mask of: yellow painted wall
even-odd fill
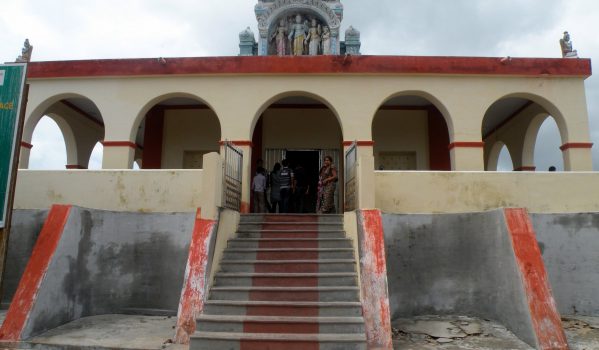
[[[372,125],[374,145],[375,166],[378,170],[380,152],[416,152],[416,168],[412,170],[429,170],[428,123],[428,112],[424,110],[406,111],[408,110],[382,110],[377,112]]]
[[[263,148],[312,149],[340,149],[342,140],[341,128],[337,119],[331,111],[326,109],[282,109],[274,108],[266,110],[263,116]]]
[[[599,212],[599,202],[594,194],[599,192],[599,173],[587,172],[530,172],[514,172],[510,173],[498,172],[402,172],[376,171],[375,176],[375,199],[376,207],[384,211],[394,213],[452,213],[480,211],[503,207],[523,207],[534,213]]]
[[[119,211],[160,212],[194,212],[200,205],[202,170],[179,170],[175,171],[163,170],[127,170],[111,171],[107,170],[91,171],[87,170],[53,171],[19,170],[18,174],[14,209],[47,209],[53,204],[71,204],[89,208]]]
[[[220,130],[220,125],[216,116],[213,111],[204,109],[183,109],[179,110],[175,109],[165,111],[164,125],[162,159],[162,168],[167,169],[179,169],[183,168],[183,163],[184,151],[219,152]]]

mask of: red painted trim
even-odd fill
[[[363,140],[361,141],[356,141],[357,146],[361,146],[365,147],[366,146],[370,146],[370,147],[374,146],[375,142],[370,140]],[[352,145],[354,141],[343,141],[343,146],[345,147],[350,146]]]
[[[0,340],[7,341],[17,341],[21,340],[21,334],[27,322],[40,287],[60,240],[71,209],[71,205],[53,205],[50,210],[41,231],[11,303],[4,322],[0,331]]]
[[[66,169],[87,169],[87,167],[81,165],[75,164],[68,164],[64,167],[66,167]]]
[[[135,143],[128,141],[101,141],[101,144],[105,147],[129,147],[135,149],[138,147]]]
[[[33,147],[33,145],[24,141],[21,141],[21,146],[28,149],[32,149]]]
[[[594,144],[592,143],[567,143],[561,146],[560,145],[560,150],[564,151],[572,148],[583,149],[590,149],[592,148]]]
[[[516,259],[523,282],[528,302],[529,310],[539,349],[569,349],[557,307],[551,291],[546,271],[533,227],[527,211],[523,209],[505,209],[504,213]]]
[[[254,147],[254,145],[252,141],[248,140],[238,140],[236,141],[232,140],[227,141],[229,142],[236,146],[248,146],[252,148]],[[219,140],[219,145],[222,146],[226,143],[224,142],[226,141],[222,140],[220,142]]]
[[[164,128],[164,120],[165,110],[162,108],[153,108],[146,114],[144,136],[144,150],[142,156],[142,169],[160,169],[162,165],[162,152]]]
[[[184,283],[178,310],[178,316],[176,328],[175,342],[181,344],[189,344],[190,335],[194,333],[196,328],[196,319],[202,312],[207,291],[206,279],[207,279],[211,237],[214,233],[216,220],[201,219],[201,209],[198,209],[196,215],[185,273]]]
[[[362,210],[358,212],[361,225],[359,242],[360,246],[360,269],[363,314],[366,330],[368,349],[392,349],[392,334],[388,291],[384,234],[381,214],[380,210]]]
[[[448,130],[446,122],[440,111],[435,107],[431,107],[428,111],[427,115],[428,123],[429,160],[429,169],[432,171],[450,171],[451,169],[450,151],[447,149],[450,142]]]
[[[536,166],[522,166],[515,169],[513,170],[516,171],[536,171]]]
[[[240,209],[240,213],[245,214],[251,213],[250,212],[250,203],[242,201],[241,204]]]
[[[453,142],[448,145],[448,149],[451,150],[455,148],[484,148],[484,142]]]
[[[489,57],[441,57],[419,56],[334,56],[298,56],[294,57],[252,56],[166,58],[166,63],[162,63],[155,58],[32,62],[28,64],[28,79],[45,78],[93,77],[211,74],[217,75],[234,74],[411,74],[466,75],[521,76],[576,76],[585,78],[591,75],[591,59],[521,58],[513,58],[507,62],[501,62],[503,58]]]

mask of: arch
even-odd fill
[[[97,142],[92,150],[91,154],[90,155],[87,167],[89,169],[102,169],[103,147],[101,142]]]
[[[552,116],[556,123],[560,132],[561,139],[564,143],[568,142],[568,127],[567,122],[562,112],[558,109],[556,105],[544,97],[539,95],[527,92],[515,92],[513,93],[507,94],[495,100],[487,109],[487,111],[497,102],[504,99],[511,98],[519,98],[528,100],[533,102],[542,107],[547,114]]]
[[[496,141],[493,145],[490,150],[487,163],[487,171],[498,171],[500,156],[503,150],[506,150],[512,164],[511,169],[514,169],[514,165],[512,156],[509,148],[506,144],[501,141]]]
[[[524,164],[534,164],[539,171],[547,170],[548,166],[546,163],[544,167],[539,167],[544,164],[539,164],[537,157],[535,156],[538,150],[537,145],[539,141],[541,128],[549,122],[553,123],[557,128],[559,133],[560,131],[556,121],[551,115],[545,114],[538,114],[531,122],[526,131],[523,150],[523,158],[527,163]],[[555,143],[555,151],[560,153],[561,164],[552,162],[550,165],[557,166],[558,169],[564,169],[565,160],[564,159],[564,155],[559,148],[565,142],[561,138],[559,143]],[[549,140],[545,140],[545,145],[553,143]]]
[[[293,91],[282,92],[275,95],[270,98],[260,105],[259,109],[255,113],[251,122],[250,128],[250,132],[247,139],[252,139],[256,125],[262,115],[271,105],[277,101],[281,100],[288,97],[304,97],[312,99],[324,104],[334,115],[341,130],[342,137],[344,133],[343,130],[343,125],[338,112],[328,100],[321,96],[317,94],[311,92],[299,90],[291,90]]]
[[[145,169],[193,169],[202,168],[203,164],[202,160],[203,154],[218,151],[222,133],[220,120],[214,109],[198,96],[188,93],[174,92],[157,96],[151,99],[142,107],[135,120],[134,127],[130,132],[130,142],[134,142],[137,147],[133,155],[134,159],[142,159],[141,165]],[[133,167],[133,158],[128,167]]]
[[[34,146],[31,150],[30,156],[34,161],[29,163],[28,168],[39,169],[64,169],[66,164],[68,164],[67,137],[71,140],[70,144],[72,145],[72,132],[69,132],[70,128],[59,120],[50,116],[42,116],[34,127],[34,131],[32,135],[31,142],[35,142]],[[36,135],[35,131],[37,130],[40,123],[46,123],[45,119],[54,125],[50,128],[56,130],[57,135],[53,132],[51,136],[47,134],[43,135],[46,142],[54,143],[58,143],[57,147],[48,147],[48,145],[41,147],[37,143],[39,135]],[[40,167],[40,163],[35,162],[36,157],[44,160],[40,161],[43,163],[58,157],[62,158],[64,154],[64,162],[50,168],[46,167]],[[60,151],[57,149],[59,148],[63,149]]]
[[[29,142],[33,133],[34,128],[42,117],[47,114],[47,111],[54,105],[59,102],[70,99],[84,99],[92,103],[94,108],[98,111],[101,119],[103,115],[97,104],[93,102],[93,100],[86,96],[78,93],[62,93],[47,98],[32,109],[31,113],[29,113],[24,125],[23,134],[23,141]]]
[[[196,95],[186,92],[172,92],[170,93],[162,94],[154,97],[148,101],[145,105],[141,107],[134,120],[130,132],[129,141],[134,141],[137,134],[138,130],[141,125],[142,121],[146,118],[147,113],[155,106],[160,103],[167,100],[175,98],[184,98],[194,100],[199,102],[207,106],[214,112],[219,122],[219,125],[222,125],[221,121],[213,106],[205,100]]]
[[[450,138],[450,143],[453,138],[453,123],[451,115],[443,102],[435,96],[425,91],[419,90],[406,90],[404,91],[396,92],[390,95],[383,100],[372,114],[370,124],[372,125],[376,116],[377,112],[387,103],[393,99],[398,97],[407,96],[414,96],[419,97],[425,99],[436,107],[441,113],[444,119],[447,126],[448,131]]]

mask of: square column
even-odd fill
[[[375,187],[374,164],[374,157],[373,150],[374,142],[370,140],[365,141],[356,141],[357,145],[356,149],[357,153],[356,176],[356,185],[357,189],[356,198],[356,209],[375,208]],[[345,163],[345,154],[353,142],[354,141],[344,141],[343,144],[344,148],[343,159]],[[345,180],[346,173],[342,176]],[[345,171],[345,169],[339,169],[339,171]],[[344,182],[341,186],[345,186]]]
[[[477,141],[473,142],[454,142],[449,145],[452,171],[484,171],[484,142]]]
[[[564,171],[593,171],[592,156],[592,149],[593,143],[588,143],[566,143],[559,148],[563,151],[564,165]]]
[[[103,152],[102,169],[131,169],[133,163],[135,151],[137,147],[135,143],[128,141],[103,141],[102,144],[104,147]]]
[[[32,144],[22,141],[21,140],[18,168],[21,169],[28,169],[30,157],[30,153],[33,146]]]

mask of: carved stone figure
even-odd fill
[[[25,39],[24,46],[22,49],[22,53],[16,60],[16,62],[30,62],[33,48],[28,39]]]
[[[318,55],[321,39],[321,28],[319,24],[317,27],[317,23],[316,19],[312,19],[311,26],[309,30],[308,35],[305,40],[309,43],[308,51],[309,55],[314,56]]]
[[[330,55],[331,53],[331,34],[328,26],[324,26],[323,31],[322,38],[321,36],[322,44],[322,51],[323,55]]]
[[[272,35],[272,36],[269,41],[275,40],[277,51],[278,56],[285,56],[286,54],[286,42],[287,24],[285,20],[286,19],[281,19],[279,26]]]
[[[306,28],[302,21],[302,17],[298,14],[296,17],[295,23],[291,26],[291,29],[288,38],[291,42],[291,46],[293,51],[293,55],[298,56],[304,54],[304,43],[306,35]]]
[[[570,41],[570,37],[569,32],[565,31],[562,39],[560,39],[560,44],[562,52],[562,57],[565,58],[577,58],[578,56],[577,51],[573,49],[572,42]]]

